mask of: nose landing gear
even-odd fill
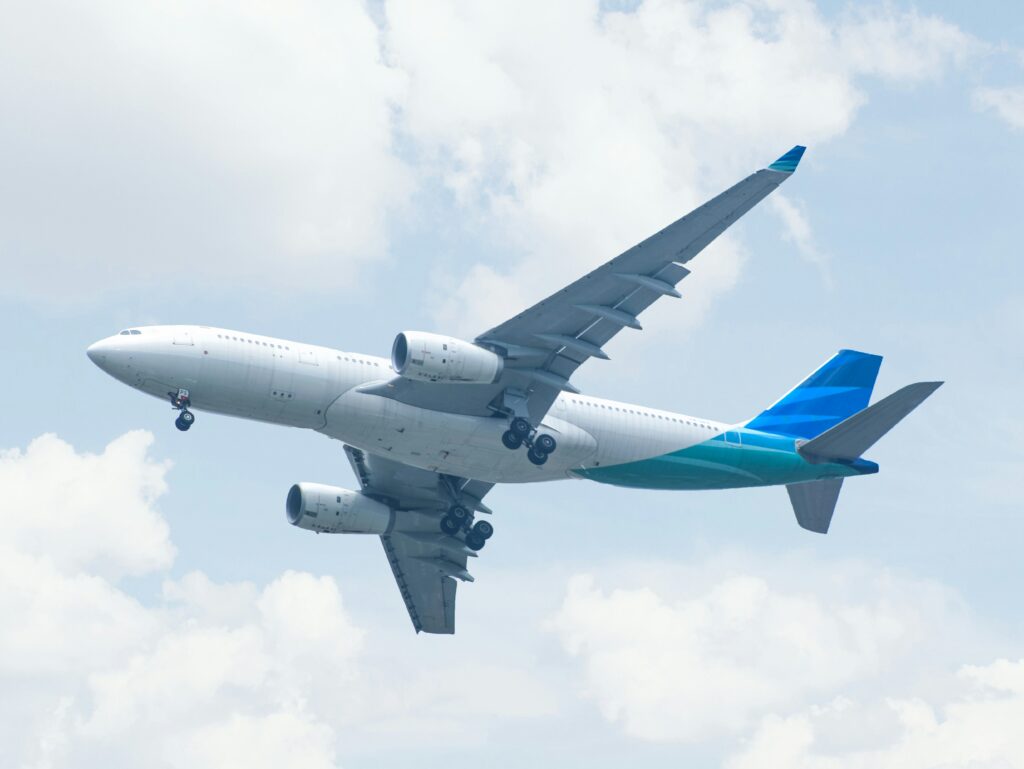
[[[175,422],[175,426],[181,431],[185,431],[189,430],[195,420],[195,415],[189,410],[190,402],[189,390],[181,388],[176,392],[168,392],[172,407],[180,412]]]
[[[511,422],[508,430],[503,433],[501,439],[504,446],[511,450],[516,450],[525,444],[528,448],[527,456],[530,462],[538,466],[543,465],[547,460],[548,456],[556,450],[557,443],[554,437],[548,434],[538,434],[533,428],[529,421],[522,417],[515,417]]]

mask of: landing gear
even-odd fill
[[[510,429],[505,431],[502,435],[502,442],[505,447],[511,450],[516,450],[522,446],[523,442],[523,438],[522,438]]]
[[[551,454],[557,449],[557,443],[553,436],[546,434],[540,434],[534,440],[534,448],[545,454]]]
[[[189,430],[195,420],[195,416],[188,408],[190,404],[190,398],[188,389],[180,389],[176,392],[169,392],[168,394],[173,408],[181,412],[175,421],[175,426],[181,431],[185,431]]]
[[[528,448],[527,457],[531,463],[538,466],[543,465],[547,460],[548,456],[556,450],[557,443],[554,437],[548,434],[538,434],[524,417],[516,417],[511,420],[509,428],[502,435],[501,439],[504,446],[511,450],[517,450],[525,444]]]
[[[447,516],[457,523],[461,527],[469,525],[471,518],[470,511],[465,507],[459,504],[455,504],[450,508]]]
[[[486,540],[493,536],[494,530],[493,525],[486,521],[480,520],[472,528],[472,532],[478,534],[482,539]]]
[[[521,442],[526,440],[533,431],[532,426],[528,420],[522,417],[516,417],[511,421],[509,431],[520,439]]]
[[[528,450],[527,455],[529,461],[535,465],[540,466],[546,463],[548,457],[547,453],[540,451],[536,445],[534,445]]]
[[[494,526],[486,521],[477,521],[474,525],[471,510],[456,502],[440,520],[440,528],[443,533],[454,537],[464,531],[464,542],[467,548],[474,551],[482,550],[487,540],[494,534]]]

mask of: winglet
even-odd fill
[[[793,173],[796,169],[806,149],[806,146],[797,145],[790,150],[773,163],[768,166],[768,170],[789,173]]]

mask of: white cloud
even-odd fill
[[[215,582],[200,571],[173,580],[166,574],[174,551],[157,507],[168,465],[150,458],[151,434],[133,431],[111,442],[102,455],[83,454],[51,434],[34,440],[27,449],[0,453],[0,484],[4,500],[0,568],[0,734],[5,758],[15,766],[334,767],[341,734],[370,746],[385,738],[390,748],[483,743],[495,722],[553,714],[550,688],[513,654],[497,663],[469,657],[449,639],[426,639],[410,633],[366,644],[366,630],[353,622],[335,578],[287,570],[265,585]],[[165,576],[157,598],[146,603],[129,595],[118,579],[126,573]],[[119,529],[138,539],[137,553]],[[409,656],[410,644],[424,651],[420,657]],[[25,510],[64,514],[24,515]],[[395,590],[389,576],[381,588]]]
[[[1024,129],[1024,87],[1007,87],[1003,88],[989,87],[976,89],[974,96],[974,102],[977,108],[992,111],[1014,129]]]
[[[170,579],[165,561],[151,557],[140,567],[165,578],[158,596],[148,604],[131,597],[116,581],[121,552],[96,538],[52,557],[36,544],[68,524],[47,516],[34,538],[5,539],[0,568],[0,741],[14,766],[336,766],[340,754],[384,750],[421,756],[456,745],[493,750],[492,735],[512,723],[512,734],[533,734],[532,724],[559,725],[560,740],[591,735],[595,716],[618,725],[627,739],[693,744],[724,736],[743,741],[730,760],[737,769],[786,759],[788,766],[927,767],[941,755],[1010,767],[1020,742],[1008,725],[1019,722],[1024,701],[1024,662],[986,663],[1008,645],[967,613],[957,597],[942,585],[893,575],[870,564],[817,562],[800,555],[765,562],[732,553],[687,564],[610,564],[602,579],[612,590],[585,576],[571,579],[545,639],[533,630],[543,621],[535,596],[566,584],[561,568],[525,580],[518,570],[488,581],[486,602],[505,625],[499,634],[467,613],[457,638],[374,635],[354,621],[334,578],[288,570],[265,585],[215,582],[199,571]],[[129,432],[97,456],[80,453],[53,436],[37,439],[27,451],[5,451],[0,489],[26,488],[35,476],[86,484],[91,471],[97,484],[116,479],[126,486],[113,513],[129,529],[156,517],[166,466],[150,458],[151,436]],[[71,528],[84,532],[90,521],[77,518]]]
[[[800,1],[713,3],[649,1],[628,13],[601,13],[596,2],[479,4],[457,0],[427,6],[399,0],[387,5],[386,43],[389,60],[409,75],[402,125],[434,161],[434,170],[478,228],[492,235],[495,256],[436,278],[437,327],[468,335],[485,330],[628,247],[797,142],[811,144],[810,160],[819,146],[845,132],[866,98],[857,83],[866,75],[909,84],[937,77],[978,50],[973,39],[941,19],[874,5],[833,22],[822,17],[812,3]],[[739,261],[734,243],[727,239],[720,249],[699,258],[686,288],[706,303],[733,284]],[[701,272],[715,275],[698,291],[693,281]],[[809,236],[797,242],[811,254]],[[523,253],[509,265],[508,251]]]
[[[108,576],[145,573],[169,566],[174,556],[168,526],[155,507],[155,500],[166,491],[165,475],[170,464],[151,460],[147,454],[154,437],[148,432],[134,431],[111,442],[100,455],[76,453],[70,445],[50,433],[34,440],[24,453],[16,449],[0,452],[0,488],[4,489],[0,510],[4,525],[0,529],[0,550],[12,550],[52,561],[62,571],[87,570]]]
[[[822,269],[827,269],[828,257],[820,251],[816,243],[804,206],[795,202],[782,192],[776,192],[769,199],[772,208],[779,216],[785,228],[784,237],[795,246],[802,257]]]
[[[351,285],[354,267],[386,253],[388,217],[411,191],[412,178],[393,147],[392,112],[403,91],[403,77],[381,63],[377,29],[362,1],[285,3],[137,3],[113,0],[85,5],[46,0],[9,8],[0,35],[0,150],[5,180],[0,196],[0,258],[5,276],[2,291],[18,296],[86,300],[113,287],[172,283],[187,278],[191,287],[212,279],[217,285],[250,285],[306,291],[337,290]]]
[[[951,67],[962,64],[969,58],[986,50],[987,46],[940,17],[923,15],[915,9],[898,11],[891,5],[853,7],[848,20],[837,29],[838,54],[846,59],[852,71],[860,74],[875,75],[899,83],[910,85],[921,81],[937,79]]]
[[[284,6],[240,2],[139,4],[118,0],[74,6],[49,0],[20,6],[0,32],[0,152],[7,182],[0,193],[0,256],[5,272],[4,291],[24,297],[86,300],[113,287],[175,283],[255,286],[298,292],[336,291],[355,285],[353,269],[387,255],[390,220],[419,186],[440,179],[459,203],[469,225],[487,233],[502,261],[487,257],[438,277],[438,323],[464,333],[482,330],[641,239],[798,141],[817,147],[845,132],[866,98],[857,83],[866,75],[909,84],[935,78],[982,48],[975,40],[941,19],[880,4],[830,21],[807,0],[756,0],[727,3],[649,0],[630,12],[601,12],[598,1],[476,3],[460,0],[426,4],[396,0],[385,4],[380,27],[363,2],[306,0]],[[739,261],[729,243],[697,264],[702,272],[717,272],[707,293],[727,290]]]
[[[859,706],[847,701],[785,717],[770,716],[761,723],[743,750],[726,762],[727,769],[748,769],[778,766],[793,769],[933,769],[939,767],[1024,767],[1024,735],[1019,727],[1024,720],[1024,661],[1000,660],[987,666],[966,666],[958,673],[966,691],[946,698],[937,706],[920,698],[880,700]],[[890,719],[895,731],[873,745],[848,749],[828,743],[829,720],[841,720],[845,730],[856,730],[865,715]]]
[[[563,605],[550,623],[567,652],[579,661],[587,695],[594,700],[604,717],[636,738],[661,742],[695,743],[728,735],[742,735],[767,714],[785,713],[813,702],[828,701],[851,686],[914,687],[921,669],[941,668],[950,654],[962,654],[964,645],[949,636],[948,625],[964,621],[959,599],[939,586],[900,578],[852,564],[824,565],[810,561],[768,566],[753,561],[725,565],[710,562],[683,569],[665,566],[646,570],[639,584],[661,587],[623,587],[603,591],[589,575],[572,579]],[[933,645],[924,659],[921,655],[922,644]],[[933,639],[940,633],[948,633],[940,644]]]
[[[168,765],[185,769],[329,769],[335,768],[335,733],[324,724],[309,721],[300,713],[283,712],[261,717],[233,716],[225,721],[200,728],[182,746],[176,746],[166,757]]]

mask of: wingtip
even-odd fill
[[[770,165],[768,167],[769,170],[787,173],[793,173],[796,169],[807,147],[800,145],[796,145]]]

